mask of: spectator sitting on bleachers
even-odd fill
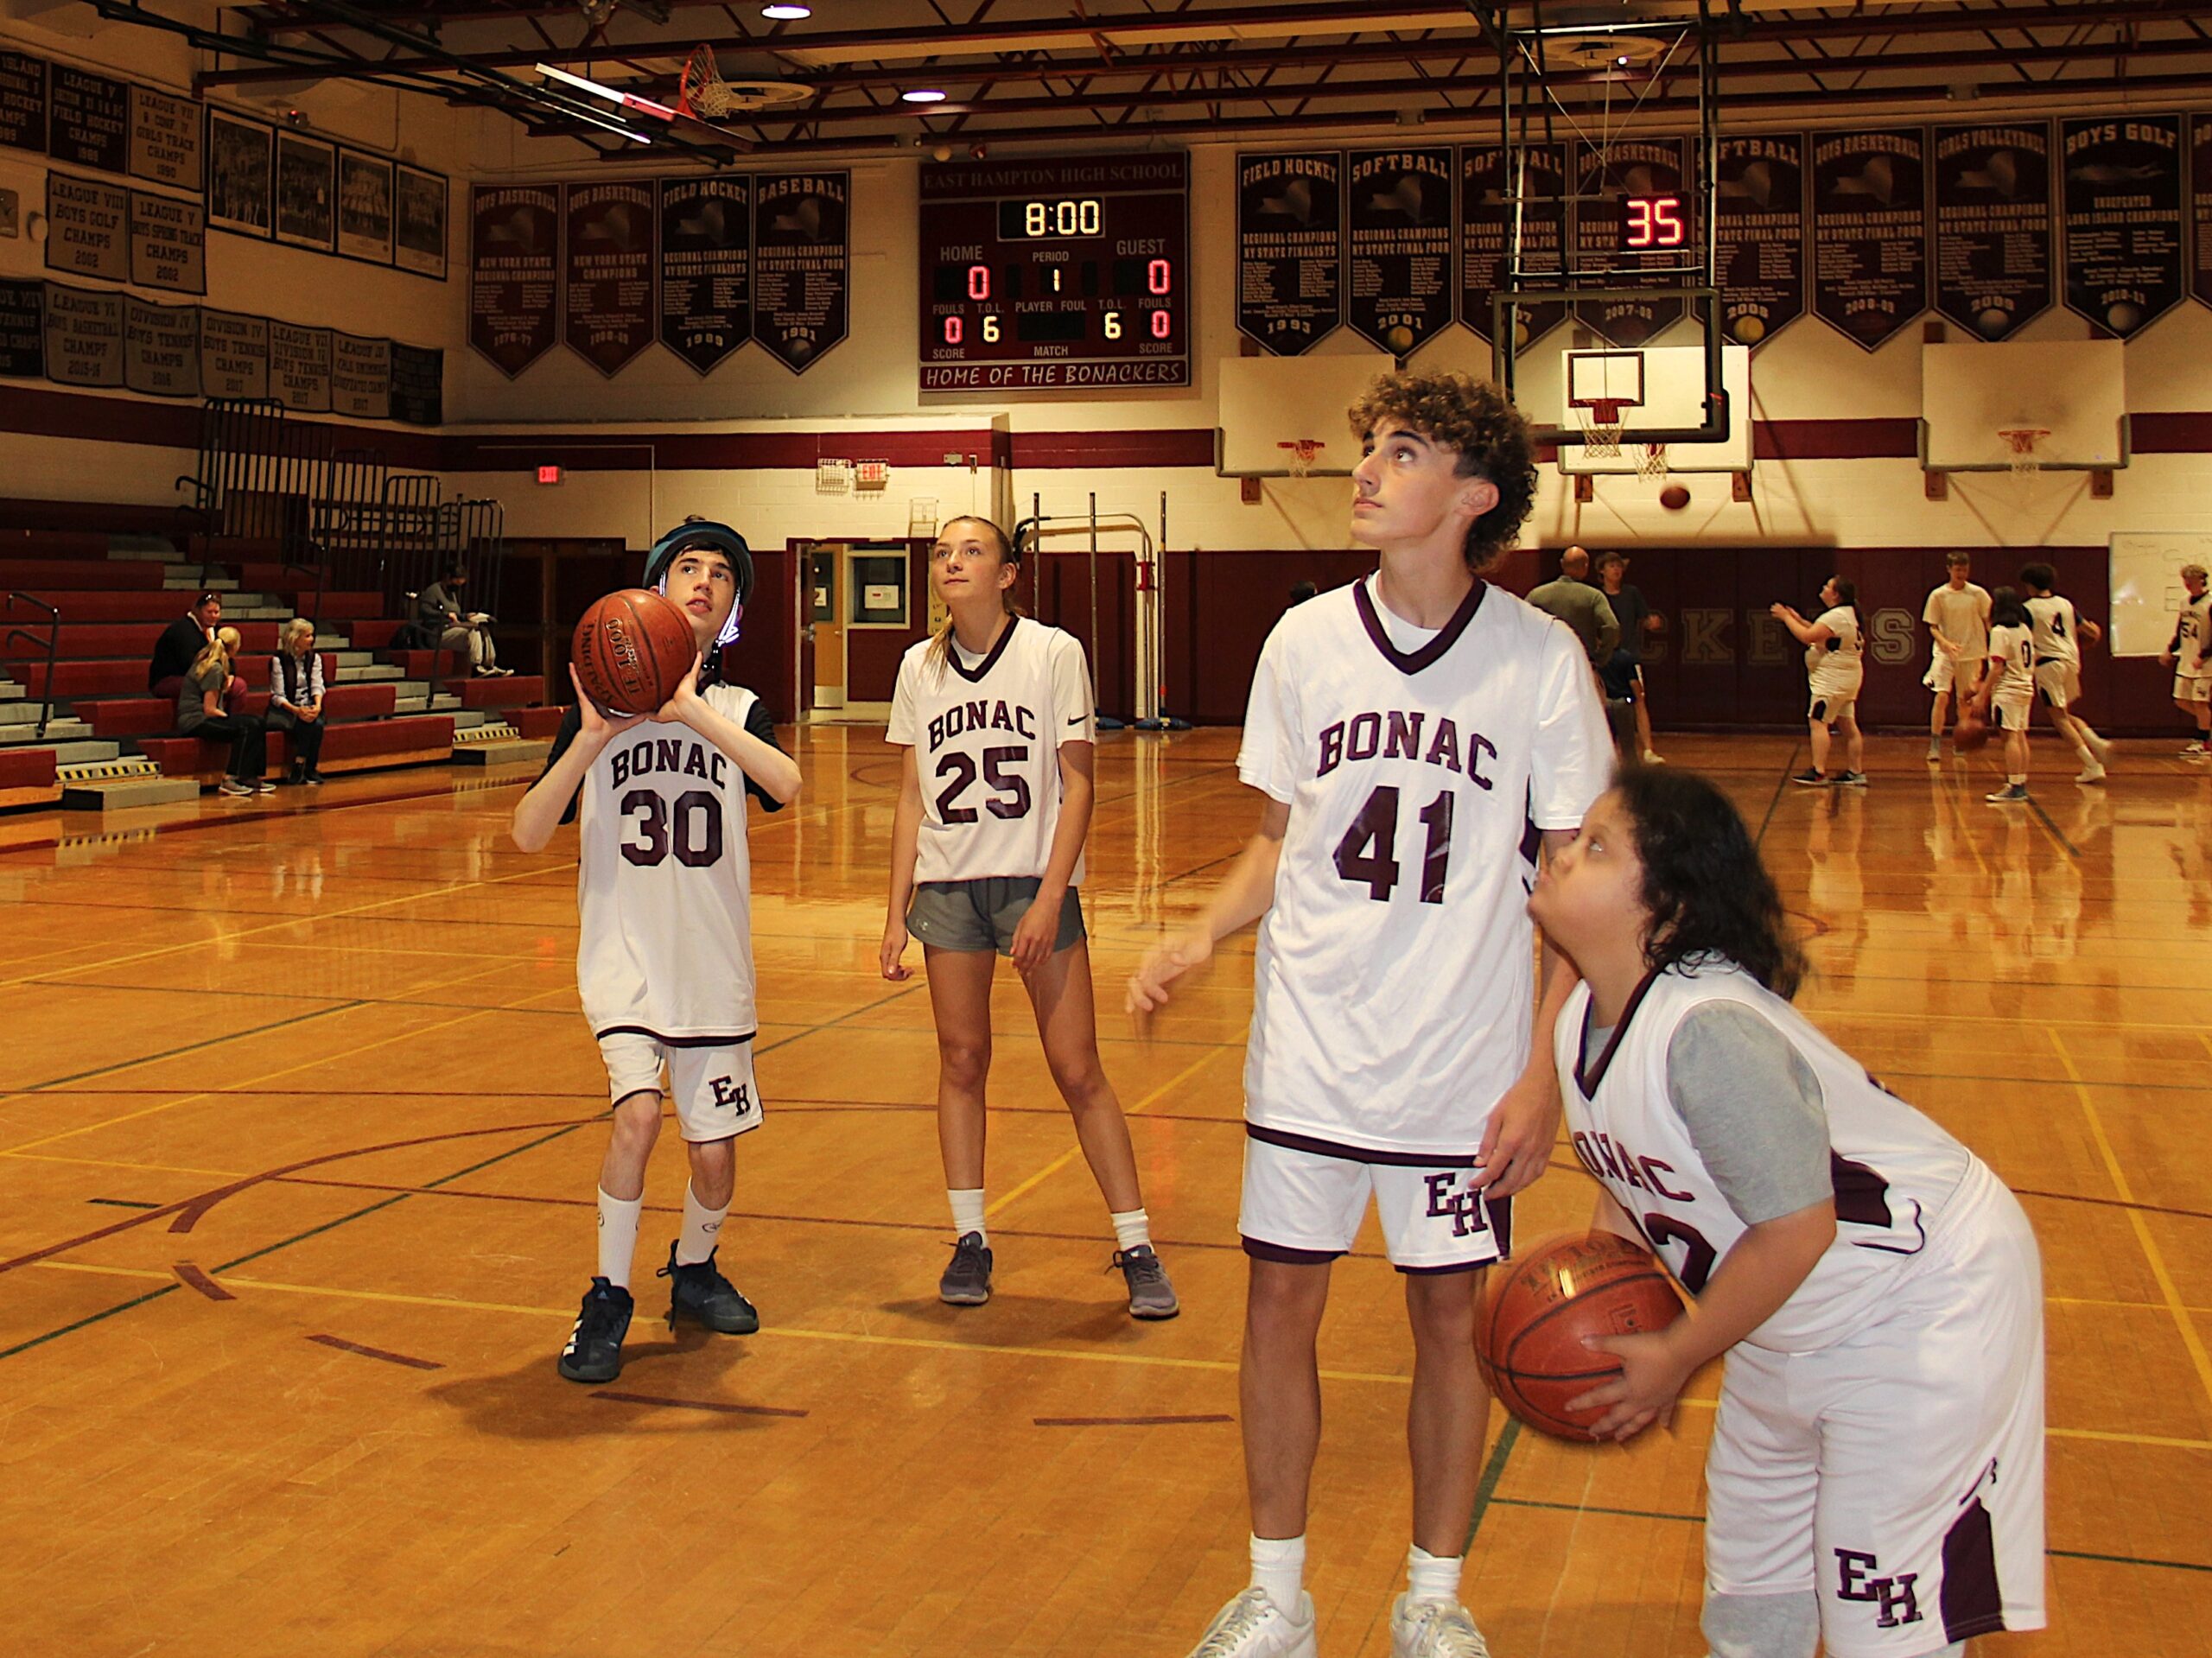
[[[220,791],[228,796],[249,796],[257,792],[273,792],[276,785],[265,778],[265,726],[261,717],[226,712],[222,703],[224,688],[232,681],[232,668],[241,641],[235,628],[218,629],[192,663],[177,695],[177,727],[180,734],[210,740],[228,738],[232,744],[231,759]]]
[[[496,665],[496,651],[489,629],[490,618],[480,613],[467,612],[461,607],[467,578],[466,568],[457,563],[449,569],[442,581],[422,589],[416,599],[416,621],[427,637],[436,639],[439,650],[467,650],[473,674],[478,677],[507,677],[513,671]]]
[[[186,677],[211,639],[222,617],[221,594],[206,590],[197,595],[190,610],[172,623],[156,642],[149,667],[148,685],[149,693],[168,702],[177,698]],[[226,711],[234,708],[245,688],[242,680],[233,677],[221,698]]]
[[[285,732],[290,753],[289,783],[317,785],[323,782],[317,765],[325,727],[321,719],[325,687],[321,662],[315,648],[315,632],[313,621],[296,616],[280,629],[279,649],[271,664],[267,729]]]

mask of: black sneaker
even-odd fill
[[[582,1302],[575,1325],[557,1363],[561,1376],[578,1382],[603,1382],[616,1379],[621,1369],[621,1346],[635,1306],[630,1291],[614,1286],[605,1277],[594,1276]]]
[[[1178,1316],[1180,1306],[1163,1265],[1150,1244],[1142,1244],[1128,1250],[1117,1250],[1112,1257],[1109,1270],[1118,1268],[1123,1274],[1128,1292],[1129,1312],[1134,1318],[1160,1321]]]
[[[656,1275],[671,1280],[671,1303],[667,1320],[672,1331],[679,1317],[693,1318],[709,1331],[732,1335],[750,1335],[760,1328],[757,1309],[717,1270],[715,1251],[703,1262],[678,1263],[672,1242],[668,1265]]]
[[[1792,776],[1789,780],[1794,784],[1807,786],[1825,786],[1831,781],[1825,773],[1816,768],[1808,767],[1806,771]]]
[[[952,1259],[940,1279],[939,1294],[942,1301],[955,1305],[980,1305],[990,1299],[993,1253],[984,1243],[982,1234],[973,1232],[962,1235],[954,1246]]]
[[[1869,781],[1865,773],[1853,770],[1847,770],[1834,780],[1838,786],[1865,788],[1868,786]]]

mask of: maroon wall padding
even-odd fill
[[[1375,569],[1375,556],[1370,551],[1298,549],[1284,551],[1171,553],[1166,556],[1166,646],[1168,713],[1198,724],[1242,724],[1255,668],[1267,636],[1288,607],[1292,587],[1306,580],[1325,591],[1365,575]]]
[[[795,724],[801,710],[798,697],[798,586],[802,560],[786,548],[753,548],[755,573],[754,592],[746,608],[740,640],[727,654],[724,669],[730,681],[754,690],[779,724]]]

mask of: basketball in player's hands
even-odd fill
[[[1959,753],[1972,753],[1985,746],[1990,737],[1990,727],[1986,718],[1976,709],[1969,708],[1961,713],[1955,723],[1953,734],[1954,747]]]
[[[579,622],[573,639],[572,657],[584,692],[601,708],[618,716],[655,714],[673,696],[700,654],[690,621],[672,602],[656,592],[632,588],[611,594],[593,603]]]
[[[1548,1239],[1496,1269],[1477,1315],[1476,1355],[1486,1383],[1508,1410],[1525,1425],[1559,1438],[1587,1444],[1592,1425],[1606,1413],[1605,1406],[1571,1412],[1566,1404],[1621,1374],[1618,1360],[1585,1345],[1584,1338],[1656,1333],[1681,1314],[1681,1302],[1667,1272],[1647,1249],[1612,1233],[1597,1232]]]

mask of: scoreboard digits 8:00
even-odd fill
[[[920,182],[920,388],[924,391],[1048,391],[1111,386],[1181,386],[1191,383],[1187,158],[1179,152],[924,165]]]

